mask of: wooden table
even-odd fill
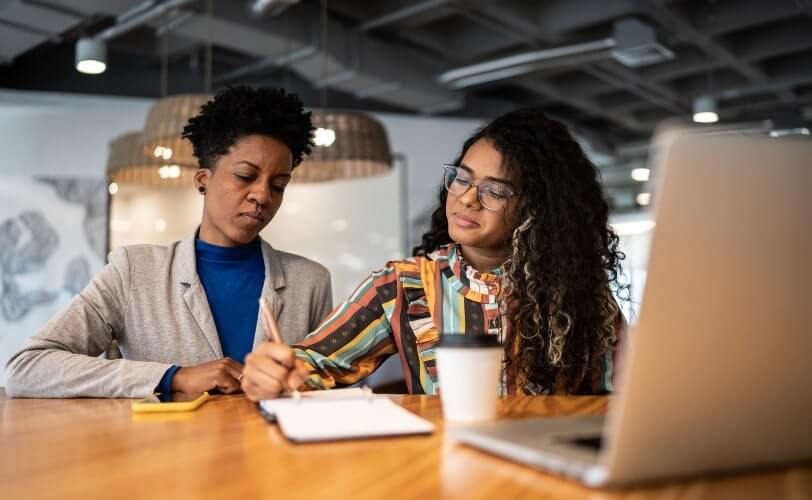
[[[136,416],[131,413],[129,400],[11,400],[0,388],[0,499],[72,498],[267,499],[382,498],[393,500],[404,498],[587,498],[595,500],[658,498],[669,499],[720,498],[799,499],[812,497],[812,467],[801,467],[655,485],[623,490],[590,490],[575,483],[451,442],[445,437],[438,398],[422,396],[393,396],[395,401],[438,425],[434,435],[320,444],[293,445],[283,437],[275,425],[269,425],[243,396],[218,396],[192,413]],[[507,418],[531,415],[599,414],[606,411],[606,397],[523,397],[503,400],[500,414]]]

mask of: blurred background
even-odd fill
[[[232,84],[280,86],[298,94],[314,113],[318,147],[296,173],[279,214],[262,235],[277,248],[305,255],[326,265],[332,271],[334,300],[339,303],[368,273],[391,259],[406,257],[425,229],[436,199],[442,164],[453,160],[465,138],[486,120],[521,105],[538,105],[571,128],[601,173],[613,211],[612,219],[627,254],[625,278],[631,285],[632,301],[624,307],[632,322],[645,278],[647,252],[653,223],[649,208],[652,201],[651,136],[662,122],[695,125],[710,133],[767,134],[777,138],[810,134],[812,115],[812,1],[806,0],[368,0],[0,0],[0,363],[76,294],[103,265],[110,250],[124,244],[169,242],[191,235],[200,219],[202,200],[190,185],[196,162],[179,134],[183,124],[213,92]]]

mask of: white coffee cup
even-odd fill
[[[444,418],[450,422],[463,423],[472,423],[490,420],[496,418],[498,387],[500,381],[502,358],[502,348],[495,335],[447,334],[443,335],[435,348],[437,372],[439,380],[440,392]]]

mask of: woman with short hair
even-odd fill
[[[332,307],[330,276],[324,267],[300,256],[278,251],[258,236],[277,213],[293,170],[311,150],[313,126],[298,97],[280,89],[264,88],[254,89],[240,86],[219,92],[184,129],[183,136],[192,142],[199,165],[193,182],[205,201],[200,226],[190,238],[167,245],[136,245],[119,248],[111,253],[109,263],[69,305],[26,342],[7,364],[7,393],[16,397],[142,397],[155,393],[218,391],[228,393],[239,391],[245,355],[266,338],[258,320],[258,299],[262,296],[274,307],[288,342],[297,342],[318,325]],[[100,358],[114,339],[118,344],[124,358],[113,360]]]

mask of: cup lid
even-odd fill
[[[493,348],[501,346],[497,335],[477,334],[443,334],[435,347],[440,348]]]

